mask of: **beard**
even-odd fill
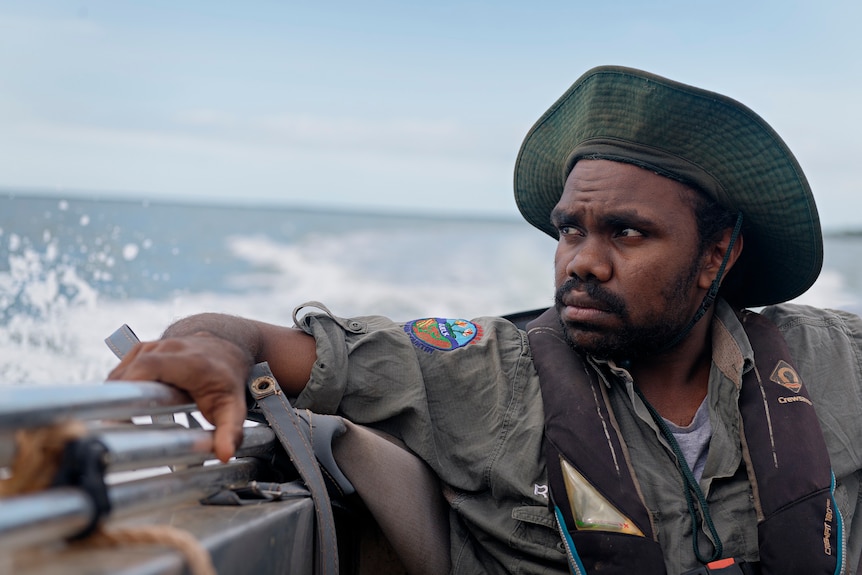
[[[637,322],[632,320],[625,300],[596,283],[571,277],[555,292],[555,306],[565,339],[576,352],[589,354],[601,359],[630,360],[664,353],[672,349],[667,347],[688,325],[694,314],[690,309],[690,291],[700,268],[693,264],[686,274],[662,294],[664,302],[658,309]],[[622,324],[617,329],[611,329],[585,322],[567,321],[562,318],[563,296],[570,291],[582,291],[601,304],[605,310],[617,316]]]

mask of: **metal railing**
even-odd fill
[[[223,489],[244,486],[257,477],[265,460],[272,458],[277,442],[270,428],[263,425],[244,428],[244,439],[235,459],[226,464],[205,465],[212,458],[212,431],[199,428],[188,428],[176,423],[165,424],[163,414],[189,413],[196,409],[183,392],[162,384],[150,382],[112,382],[103,384],[56,386],[20,386],[0,388],[0,471],[8,475],[15,451],[15,433],[20,430],[50,426],[69,421],[83,421],[87,427],[87,437],[99,440],[107,449],[104,456],[105,477],[112,518],[125,516],[153,505],[168,505],[179,500],[205,497]],[[36,493],[0,498],[0,550],[73,536],[89,524],[95,511],[92,499],[82,488],[58,485]],[[130,418],[151,415],[156,423],[144,425],[130,424]]]

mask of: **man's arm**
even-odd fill
[[[283,327],[233,316],[207,313],[182,319],[169,327],[160,340],[137,344],[108,376],[108,380],[133,380],[158,381],[172,385],[188,392],[206,419],[215,426],[214,449],[216,456],[224,462],[233,455],[242,438],[242,426],[246,416],[245,383],[253,364],[266,360],[280,385],[289,395],[298,395],[305,387],[316,359],[315,343],[312,337],[297,329]]]

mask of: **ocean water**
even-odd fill
[[[469,317],[499,314],[551,305],[553,241],[520,220],[493,220],[341,213],[283,208],[249,208],[91,200],[0,195],[0,384],[100,382],[117,362],[102,340],[121,324],[128,323],[141,339],[154,339],[175,319],[202,311],[218,311],[291,326],[293,307],[313,299],[322,302],[338,315],[384,314],[403,321],[428,315]]]
[[[428,316],[470,317],[501,314],[546,306],[552,303],[552,258],[554,242],[522,221],[327,212],[283,207],[250,208],[6,195],[0,195],[0,385],[67,384],[101,381],[117,362],[102,340],[122,323],[128,323],[142,339],[155,339],[174,319],[204,311],[218,311],[290,326],[294,307],[306,301],[319,300],[340,316],[379,314],[402,320]],[[856,311],[862,301],[861,237],[832,235],[826,239],[826,262],[819,282],[798,301]]]

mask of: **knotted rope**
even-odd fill
[[[85,436],[87,432],[86,426],[80,421],[70,421],[46,427],[17,431],[15,435],[16,451],[10,466],[11,476],[0,481],[0,497],[30,494],[46,489],[51,485],[60,468],[62,455],[67,444]],[[114,526],[109,529],[98,527],[95,532],[85,538],[68,543],[73,546],[112,547],[134,544],[157,544],[171,547],[183,554],[192,575],[217,575],[210,554],[206,548],[188,531],[167,525],[123,527]]]
[[[12,473],[11,477],[0,481],[0,497],[26,494],[41,491],[50,486],[59,469],[62,454],[67,443],[80,438],[86,434],[86,427],[81,421],[70,421],[51,426],[17,431],[15,435],[16,450],[10,468]]]

